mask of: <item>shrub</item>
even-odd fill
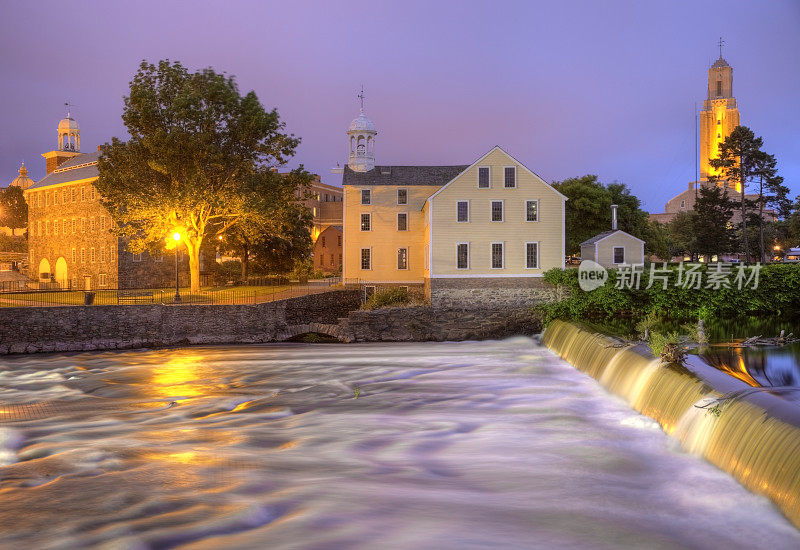
[[[411,302],[409,293],[406,289],[397,287],[378,290],[369,297],[364,304],[363,309],[370,310],[374,309],[404,305]]]
[[[649,345],[651,350],[655,356],[659,357],[668,362],[678,362],[682,361],[685,355],[684,344],[684,339],[679,332],[675,331],[664,333],[654,331],[650,335]]]
[[[603,287],[587,292],[582,291],[578,285],[578,269],[562,270],[558,268],[545,273],[545,280],[568,290],[568,297],[558,302],[538,306],[545,316],[545,322],[558,318],[581,320],[604,321],[625,317],[630,318],[644,316],[654,310],[674,321],[694,321],[700,318],[707,320],[745,316],[766,316],[797,315],[800,310],[800,264],[769,264],[761,267],[757,289],[745,284],[741,290],[733,284],[736,268],[730,278],[731,288],[705,288],[709,268],[714,269],[717,264],[708,264],[701,268],[703,288],[686,288],[676,284],[680,275],[678,265],[671,266],[666,290],[660,280],[654,280],[649,289],[650,271],[645,269],[641,274],[641,281],[638,289],[626,288],[616,288],[617,270],[609,270],[609,278]]]

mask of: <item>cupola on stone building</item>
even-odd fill
[[[42,155],[46,160],[46,177],[24,189],[28,208],[29,276],[41,287],[53,287],[91,290],[101,288],[130,288],[167,285],[174,280],[174,262],[165,262],[162,255],[151,256],[147,253],[133,255],[127,249],[123,240],[112,233],[114,223],[109,213],[100,202],[100,196],[93,184],[99,176],[97,165],[99,152],[81,153],[80,128],[76,120],[69,114],[59,122],[57,148]]]

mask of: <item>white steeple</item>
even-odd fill
[[[373,169],[375,165],[374,152],[375,137],[377,134],[373,123],[364,113],[364,97],[363,86],[361,92],[358,96],[360,100],[361,106],[360,114],[350,124],[347,132],[348,136],[349,151],[348,158],[348,165],[351,170],[361,172],[365,172]]]

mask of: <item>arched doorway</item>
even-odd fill
[[[55,269],[55,279],[58,284],[63,288],[67,288],[69,283],[68,282],[68,275],[67,262],[63,257],[59,257],[56,262]]]
[[[40,281],[45,281],[45,282],[50,280],[50,276],[51,270],[49,261],[45,257],[40,261],[38,273]]]

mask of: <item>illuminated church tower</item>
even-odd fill
[[[709,159],[718,156],[719,146],[740,122],[740,118],[736,100],[732,93],[732,67],[722,58],[721,41],[720,42],[720,58],[708,69],[708,94],[700,114],[700,172],[701,180],[707,180],[709,176],[718,175],[718,171],[709,165]]]

